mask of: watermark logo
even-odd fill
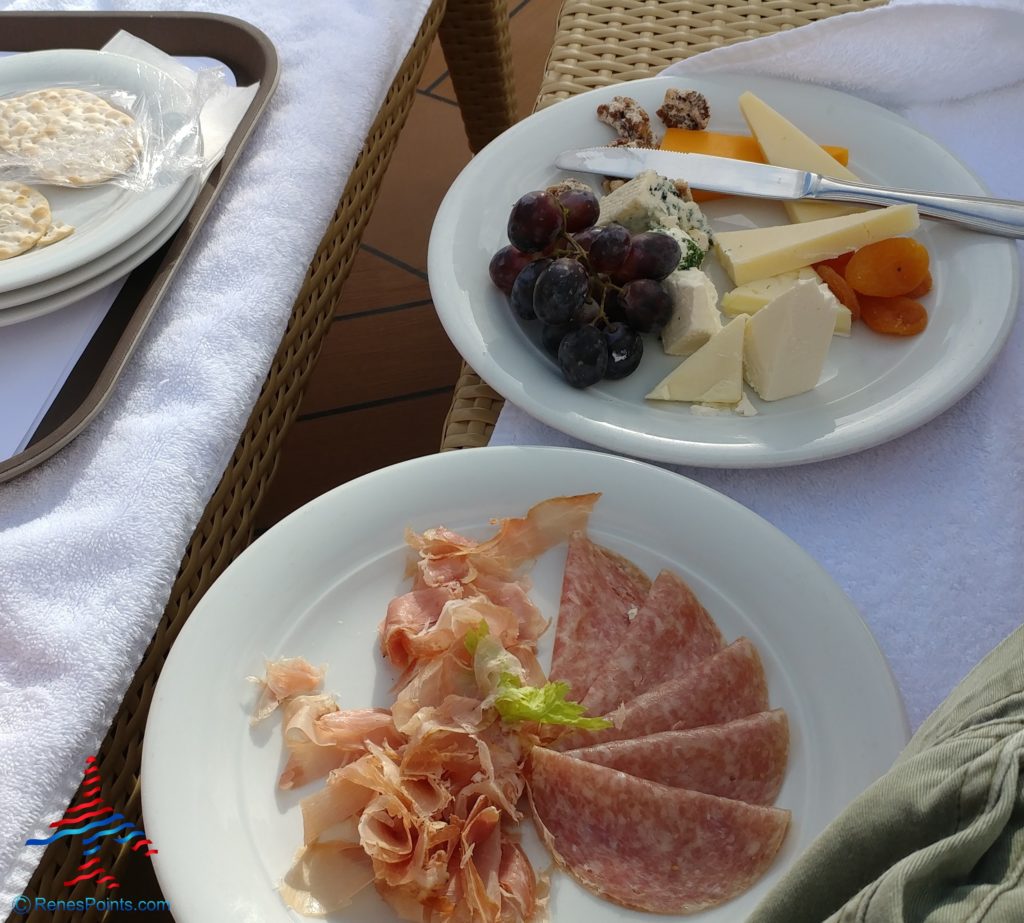
[[[120,887],[116,877],[103,868],[97,855],[103,845],[102,840],[114,836],[116,844],[132,843],[131,850],[150,857],[158,852],[143,830],[105,803],[100,795],[101,781],[94,756],[88,756],[84,776],[84,788],[78,803],[72,804],[63,818],[49,825],[56,831],[45,839],[27,839],[26,845],[44,847],[59,839],[76,836],[82,837],[83,859],[75,875],[62,883],[69,888],[83,882],[92,880],[111,891]]]

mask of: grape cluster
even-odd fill
[[[501,248],[490,260],[489,271],[492,282],[508,296],[511,308],[520,319],[540,321],[542,346],[555,358],[568,383],[582,389],[605,378],[613,380],[626,377],[640,365],[644,346],[642,333],[659,333],[671,317],[673,301],[661,282],[680,265],[682,253],[679,242],[667,234],[652,232],[632,233],[620,225],[595,226],[601,210],[595,193],[584,184],[570,180],[542,191],[532,191],[521,197],[512,208],[507,231],[510,244]]]

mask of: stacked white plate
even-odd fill
[[[200,177],[194,172],[140,191],[110,183],[80,188],[33,184],[49,201],[53,218],[76,228],[72,235],[43,249],[34,249],[0,262],[0,327],[31,319],[73,303],[131,272],[166,243],[183,221],[199,193]],[[191,117],[192,95],[164,72],[135,59],[110,53],[84,50],[54,50],[14,55],[0,59],[0,98],[55,86],[118,88],[137,98],[168,135]],[[201,142],[194,131],[180,149],[180,155],[193,160]]]

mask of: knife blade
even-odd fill
[[[669,178],[684,180],[695,188],[729,194],[781,200],[838,201],[880,205],[915,204],[923,215],[959,223],[977,230],[1006,237],[1024,238],[1024,202],[984,197],[933,193],[836,180],[811,172],[713,156],[643,148],[593,147],[566,151],[556,157],[555,163],[561,169],[629,179],[649,169]]]

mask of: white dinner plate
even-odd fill
[[[449,338],[473,369],[502,395],[551,427],[608,449],[662,461],[716,467],[763,467],[814,461],[859,451],[909,432],[951,406],[979,382],[1007,338],[1017,307],[1018,268],[1014,243],[926,219],[915,236],[930,249],[934,291],[922,300],[931,314],[928,330],[914,338],[883,337],[856,323],[852,338],[835,338],[820,383],[813,391],[775,403],[753,399],[758,416],[696,416],[685,403],[645,402],[644,395],[682,360],[664,355],[656,337],[647,337],[641,367],[630,377],[580,391],[567,386],[554,362],[539,345],[539,324],[519,321],[488,276],[488,259],[507,242],[506,227],[512,204],[523,194],[568,176],[552,166],[556,154],[567,149],[607,143],[614,133],[595,118],[596,106],[623,92],[638,99],[652,115],[670,86],[693,87],[706,94],[712,109],[712,130],[747,134],[736,100],[744,90],[752,90],[822,143],[849,147],[851,169],[865,180],[900,187],[954,193],[987,195],[982,183],[946,149],[891,112],[848,95],[815,86],[752,76],[719,75],[694,78],[650,78],[577,95],[539,112],[505,132],[472,159],[452,185],[437,214],[430,240],[428,264],[432,298]],[[703,205],[716,230],[788,223],[781,204],[733,198]],[[720,293],[731,287],[713,256],[705,261]],[[596,177],[579,176],[596,187]]]
[[[284,763],[278,718],[249,727],[256,690],[244,677],[262,672],[264,658],[301,655],[327,667],[326,688],[347,708],[390,705],[394,674],[379,655],[377,629],[390,598],[406,590],[404,530],[443,525],[479,538],[493,533],[492,517],[518,516],[544,497],[602,491],[589,528],[594,539],[631,558],[650,575],[667,566],[685,577],[730,641],[743,634],[754,641],[765,663],[772,706],[788,710],[792,732],[790,764],[777,804],[792,811],[792,826],[775,864],[751,891],[715,910],[684,919],[715,923],[742,919],[813,839],[851,800],[890,766],[909,734],[900,698],[883,656],[850,600],[805,552],[764,520],[717,492],[660,468],[606,454],[554,448],[496,447],[488,450],[427,456],[366,475],[311,502],[268,531],[237,559],[205,594],[174,644],[155,691],[145,735],[142,774],[143,809],[158,879],[179,923],[294,921],[275,890],[301,844],[302,826],[298,802],[319,785],[284,793],[274,786]],[[654,920],[599,900],[561,874],[555,874],[551,910],[556,923]],[[531,570],[533,598],[548,617],[557,614],[565,545],[546,553]],[[396,919],[371,888],[329,920],[382,923]],[[524,844],[539,869],[550,863],[525,820]],[[553,628],[541,641],[540,662],[549,663]],[[199,844],[216,844],[217,862]]]
[[[10,292],[61,275],[83,265],[130,240],[167,210],[186,182],[186,177],[139,192],[110,183],[90,187],[76,188],[30,183],[48,198],[54,218],[75,227],[74,234],[48,247],[30,251],[0,262],[0,292]],[[0,57],[0,98],[56,85],[70,85],[118,88],[140,99],[168,133],[189,118],[193,102],[187,90],[158,68],[127,56],[89,50],[48,50]],[[200,143],[197,133],[189,136],[183,155],[194,156]]]
[[[0,326],[4,323],[3,317],[5,310],[29,307],[33,304],[54,295],[72,292],[79,286],[97,276],[107,273],[110,269],[127,265],[135,258],[136,265],[145,259],[145,248],[182,215],[186,205],[191,206],[197,196],[201,180],[197,175],[189,177],[165,210],[132,238],[92,260],[68,272],[10,292],[0,293]]]
[[[126,276],[160,249],[176,232],[189,213],[202,187],[198,177],[192,177],[177,201],[164,217],[145,230],[145,243],[128,249],[128,255],[111,261],[103,260],[104,269],[95,273],[84,273],[84,280],[54,293],[17,306],[0,309],[0,327],[23,322],[45,315],[74,303]]]

